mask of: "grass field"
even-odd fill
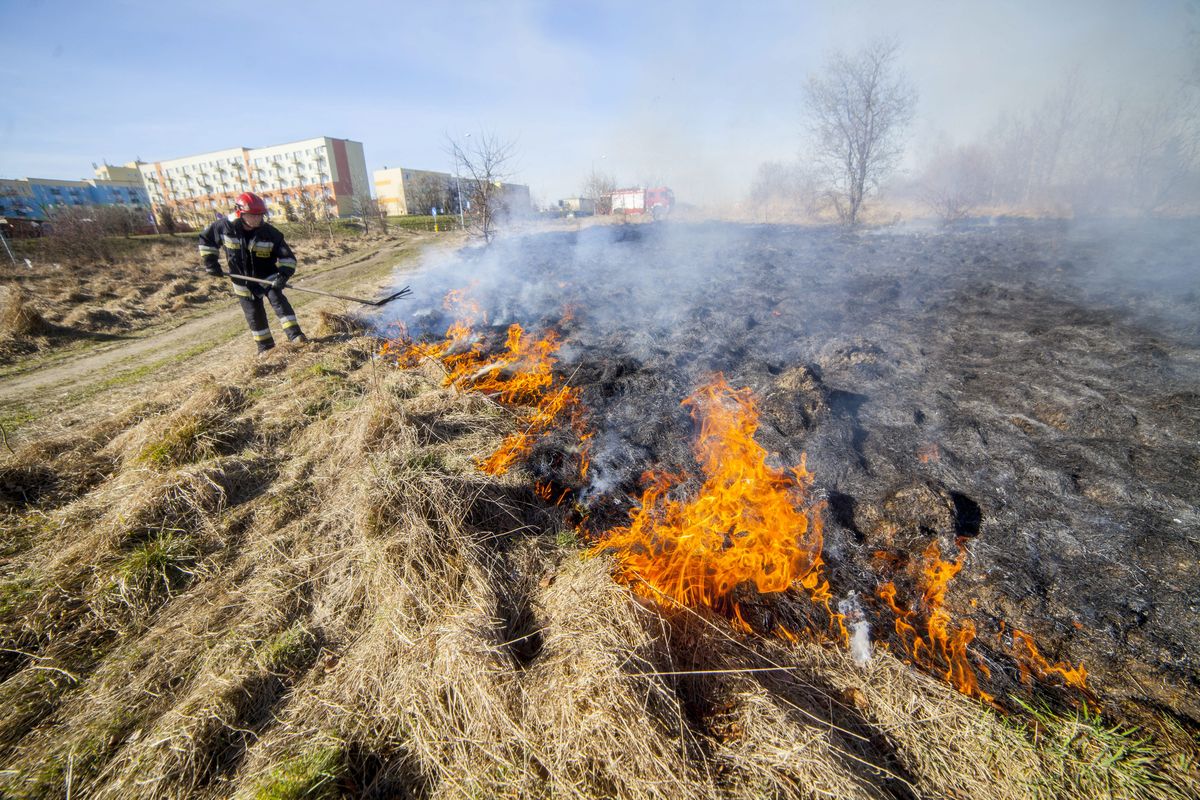
[[[351,316],[310,309],[302,312],[314,343],[256,358],[221,324],[167,356],[147,355],[66,394],[72,425],[49,425],[45,406],[12,405],[6,413],[27,435],[0,456],[0,796],[19,798],[385,798],[1190,798],[1200,794],[1200,743],[1167,715],[1137,729],[1049,695],[1008,714],[966,696],[880,647],[863,663],[830,641],[787,641],[738,630],[724,617],[640,598],[612,578],[614,562],[592,553],[565,509],[541,499],[527,464],[496,477],[476,466],[525,423],[520,412],[474,390],[447,385],[443,364],[426,358],[404,369],[379,357],[380,342]],[[343,279],[347,288],[384,279],[399,256],[367,248],[343,254],[366,265]],[[149,268],[127,266],[132,283],[155,280]]]

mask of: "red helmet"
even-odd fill
[[[235,206],[235,213],[239,218],[244,214],[249,214],[264,215],[266,212],[266,205],[262,198],[253,193],[247,192],[242,194],[237,198]]]

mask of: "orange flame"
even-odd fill
[[[482,316],[478,304],[468,298],[463,290],[452,290],[445,298],[444,307],[458,312],[459,317],[448,329],[441,342],[387,342],[382,348],[381,355],[394,354],[400,366],[411,366],[426,358],[440,361],[446,370],[445,384],[490,395],[505,405],[526,406],[532,409],[524,429],[508,436],[491,455],[478,461],[477,465],[482,471],[497,475],[506,473],[518,459],[529,453],[539,437],[564,416],[580,437],[580,473],[585,476],[588,466],[587,440],[591,437],[585,431],[579,389],[556,384],[553,371],[560,342],[558,334],[551,330],[539,339],[526,336],[519,323],[509,326],[504,349],[496,354],[485,353],[482,341],[471,326]]]
[[[572,427],[578,428],[581,424],[579,390],[568,386],[564,386],[533,400],[534,404],[525,429],[507,436],[491,456],[478,462],[479,470],[495,475],[502,475],[521,457],[529,453],[540,435],[551,429],[559,418],[565,415],[570,418]],[[586,464],[586,448],[581,448],[581,461]]]
[[[940,459],[940,450],[937,443],[927,443],[918,449],[918,458],[921,463],[937,463]]]
[[[943,560],[936,540],[923,553],[925,564],[919,588],[925,615],[925,636],[918,632],[919,621],[917,609],[903,607],[896,599],[897,591],[894,583],[889,582],[879,587],[877,594],[896,616],[895,631],[916,664],[939,673],[959,691],[990,703],[994,698],[980,688],[977,673],[968,652],[968,645],[977,637],[974,623],[968,619],[955,629],[948,611],[944,608],[945,596],[950,582],[962,569],[965,553],[961,552],[958,559],[952,562]],[[985,665],[978,663],[978,670],[988,677],[991,673]]]
[[[684,479],[680,476],[648,471],[642,478],[648,483],[638,508],[631,513],[631,524],[608,532],[593,551],[614,551],[619,566],[617,577],[643,595],[657,599],[663,595],[686,606],[714,608],[749,628],[732,596],[735,587],[751,581],[760,593],[782,592],[798,581],[816,602],[829,603],[829,586],[821,577],[822,523],[819,504],[802,510],[812,478],[802,458],[800,465],[787,471],[766,465],[766,451],[754,441],[758,417],[749,389],[734,390],[720,376],[684,401],[702,427],[695,449],[705,479],[697,496],[689,501],[672,500],[667,494]]]
[[[1052,674],[1059,675],[1068,686],[1087,692],[1088,688],[1085,683],[1089,673],[1081,662],[1078,667],[1072,667],[1069,662],[1061,662],[1052,665],[1040,653],[1030,635],[1017,629],[1013,629],[1014,655],[1017,659],[1023,680],[1029,684],[1031,672],[1041,679],[1046,679]]]

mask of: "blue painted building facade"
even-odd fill
[[[101,178],[79,181],[31,178],[18,179],[0,179],[0,217],[44,222],[55,207],[79,207],[97,205],[116,205],[145,211],[148,216],[150,212],[149,197],[143,184],[126,181],[117,181]]]

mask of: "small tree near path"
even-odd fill
[[[172,234],[176,233],[179,227],[172,209],[168,206],[163,205],[158,209],[158,222],[160,230],[168,234]]]
[[[903,152],[904,134],[914,115],[917,92],[895,66],[898,42],[878,39],[853,55],[839,53],[830,58],[822,72],[809,76],[805,98],[817,160],[829,170],[830,194],[841,220],[850,226],[857,223],[866,198],[895,167]]]
[[[511,176],[509,171],[515,150],[515,142],[500,139],[492,134],[483,132],[476,138],[465,139],[461,142],[453,139],[449,140],[448,152],[453,158],[461,178],[461,190],[463,197],[469,205],[468,222],[470,229],[489,243],[494,238],[498,223],[507,215],[507,204],[503,187],[503,182]]]
[[[378,200],[371,198],[369,194],[364,191],[353,196],[352,207],[352,213],[362,221],[364,234],[369,234],[373,226],[377,228],[383,233],[387,233],[387,224],[385,212]]]

